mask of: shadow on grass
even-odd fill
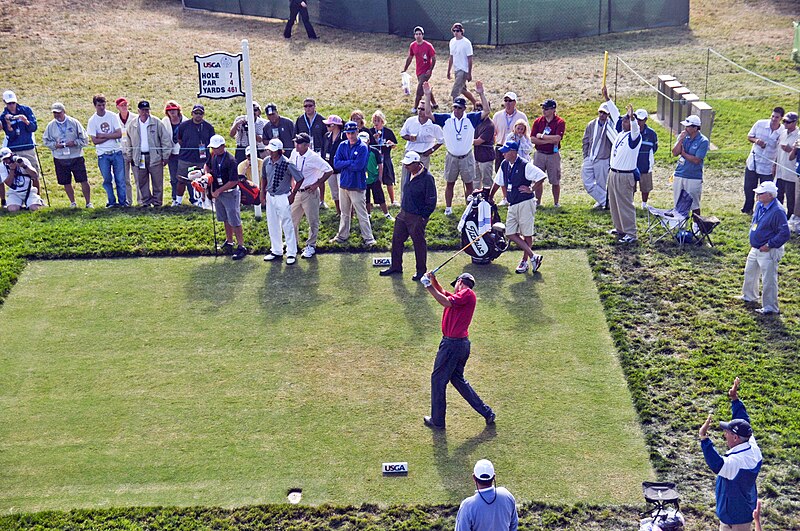
[[[411,331],[409,340],[415,341],[431,332],[431,321],[437,321],[441,318],[437,311],[441,306],[437,304],[433,307],[426,298],[430,297],[427,291],[419,282],[414,282],[414,290],[409,290],[407,283],[408,279],[400,274],[389,277],[392,284],[392,289],[397,303],[402,309],[404,317]],[[435,348],[435,344],[431,344],[431,349]]]
[[[492,440],[497,435],[495,426],[486,426],[482,431],[456,447],[451,451],[448,444],[446,430],[432,430],[432,438],[433,456],[442,484],[448,492],[451,498],[456,499],[460,497],[465,490],[465,485],[471,484],[471,476],[474,464],[471,460],[471,456],[479,446]]]
[[[195,302],[207,303],[210,312],[215,313],[224,312],[228,310],[227,306],[236,299],[238,292],[243,284],[243,280],[259,265],[253,260],[244,260],[236,263],[226,256],[220,256],[210,261],[205,259],[200,261],[187,278],[184,288],[188,300]]]
[[[326,298],[320,295],[319,261],[315,258],[310,259],[306,263],[287,266],[283,260],[276,260],[265,264],[258,256],[259,267],[265,268],[265,276],[263,284],[259,288],[258,300],[259,304],[267,313],[267,318],[278,315],[289,316],[294,319],[309,312],[324,303]]]

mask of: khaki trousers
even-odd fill
[[[355,210],[364,243],[371,244],[375,242],[370,223],[369,216],[366,210],[366,190],[360,190],[339,188],[339,195],[340,207],[341,211],[339,228],[336,238],[341,241],[345,241],[350,237],[351,213],[351,208]]]
[[[752,523],[739,524],[735,524],[731,525],[720,522],[719,531],[751,531],[752,527]]]
[[[635,179],[633,173],[621,173],[613,170],[610,170],[607,184],[608,188],[607,192],[609,208],[611,213],[614,227],[618,232],[631,235],[635,237],[637,233],[636,222],[636,211],[633,202],[635,190]]]
[[[135,166],[134,167],[138,191],[142,206],[162,206],[163,200],[164,168],[163,164],[159,163],[154,165],[150,165],[150,156],[148,153],[145,157],[145,169]]]
[[[291,206],[291,217],[295,230],[297,243],[300,241],[299,234],[299,224],[304,214],[308,220],[309,228],[309,236],[306,245],[311,247],[315,247],[317,241],[319,225],[319,212],[320,204],[319,189],[315,188],[312,190],[300,191],[296,194],[295,199]]]

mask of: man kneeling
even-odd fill
[[[7,209],[12,212],[25,208],[34,211],[43,206],[44,202],[38,194],[39,184],[38,173],[31,163],[24,157],[14,155],[9,148],[5,147],[0,150],[0,181],[8,188],[7,197]]]

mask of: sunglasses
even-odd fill
[[[503,101],[506,103],[514,101],[515,100],[513,100],[506,98]]]
[[[783,122],[785,124],[793,123],[797,121],[798,120],[788,120],[784,119]]]
[[[459,32],[463,32],[463,29],[460,29],[456,28],[451,31],[454,33]]]
[[[305,104],[302,106],[307,107],[314,107],[315,105],[316,104],[312,104],[308,103],[310,104]]]

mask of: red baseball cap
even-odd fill
[[[128,105],[128,100],[123,97],[120,97],[115,100],[115,105],[120,106],[118,105],[124,104]]]

